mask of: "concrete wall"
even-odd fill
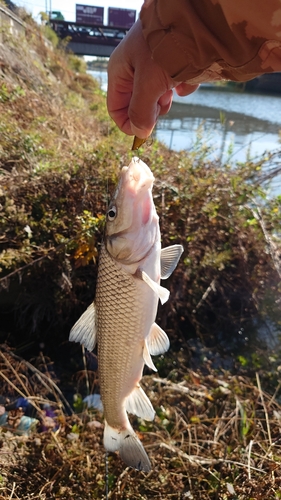
[[[0,6],[0,43],[4,43],[4,30],[7,34],[8,31],[14,38],[19,35],[24,35],[26,31],[26,24],[11,11],[4,7]],[[7,29],[8,26],[8,30]]]

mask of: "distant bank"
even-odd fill
[[[87,70],[90,71],[102,71],[102,70],[106,71],[107,69],[109,58],[101,57],[99,57],[92,61],[87,61]]]
[[[257,77],[245,83],[245,90],[248,91],[263,92],[270,93],[274,93],[281,94],[281,72],[277,72],[275,73],[271,73],[262,75]]]
[[[202,86],[208,86],[209,89],[213,88],[215,89],[219,86],[221,89],[234,91],[236,90],[240,92],[253,92],[270,94],[272,93],[277,94],[281,94],[281,72],[276,72],[262,75],[257,77],[252,80],[245,82],[233,82],[211,83],[207,83]],[[98,71],[107,70],[108,62],[109,58],[97,58],[92,61],[87,61],[87,65],[88,71]]]

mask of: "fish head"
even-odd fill
[[[142,161],[135,156],[131,161],[128,167],[123,167],[120,174],[119,182],[107,211],[107,217],[105,235],[105,243],[107,250],[113,258],[125,264],[130,264],[142,260],[160,236],[159,233],[159,221],[154,204],[152,196],[152,190],[154,177],[149,167]]]

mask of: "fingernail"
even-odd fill
[[[147,130],[141,129],[137,127],[131,122],[131,128],[132,134],[136,136],[141,139],[146,139],[151,133],[153,129],[153,127],[151,130]]]

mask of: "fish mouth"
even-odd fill
[[[120,263],[127,264],[135,264],[141,261],[149,252],[155,241],[156,228],[158,223],[158,219],[152,197],[152,188],[154,177],[149,167],[140,159],[135,157],[127,167],[123,167],[121,171],[120,180],[114,197],[111,204],[113,209],[113,220],[108,219],[105,232],[105,245],[109,254]]]
[[[152,186],[155,179],[149,167],[137,157],[133,157],[128,167],[123,167],[122,171],[123,179],[127,189],[133,194],[137,194],[141,191],[150,189]]]

